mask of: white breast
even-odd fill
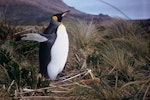
[[[51,61],[48,65],[48,74],[51,79],[54,80],[57,76],[63,69],[65,65],[67,58],[69,49],[69,45],[68,34],[67,34],[65,26],[62,24],[61,23],[57,30],[57,37],[54,44],[53,45],[51,51]]]

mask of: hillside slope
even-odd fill
[[[109,16],[105,16],[101,15],[99,16],[87,14],[77,10],[72,7],[67,6],[62,0],[29,0],[0,0],[0,7],[1,7],[0,11],[4,10],[6,11],[5,16],[5,17],[10,24],[24,25],[33,24],[31,25],[38,24],[43,24],[48,22],[52,14],[64,11],[69,10],[71,11],[68,16],[68,18],[90,18],[90,19],[94,18],[103,20],[106,19],[110,19],[110,17]]]

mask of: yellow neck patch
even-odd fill
[[[58,30],[63,30],[65,28],[63,24],[64,23],[61,23],[58,28]]]
[[[58,17],[56,16],[52,16],[52,18],[54,21],[58,21]]]

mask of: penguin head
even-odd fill
[[[61,22],[63,17],[64,17],[69,11],[69,10],[62,13],[56,14],[52,16],[52,20],[56,22]]]

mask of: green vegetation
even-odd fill
[[[71,99],[86,99],[90,100],[97,99],[105,100],[106,99],[110,100],[115,99],[140,99],[146,100],[150,95],[150,47],[149,34],[150,30],[146,30],[140,26],[138,22],[132,21],[128,21],[120,19],[117,19],[113,21],[100,24],[90,22],[78,20],[74,22],[70,21],[65,23],[68,31],[70,42],[70,48],[68,60],[67,64],[64,71],[60,76],[68,75],[76,71],[79,72],[82,68],[82,70],[91,69],[95,77],[100,79],[100,82],[96,82],[92,84],[84,85],[77,84],[84,80],[89,79],[89,76],[80,76],[73,79],[68,82],[59,84],[59,87],[55,87],[55,91],[48,91],[49,83],[56,83],[46,79],[37,80],[38,64],[38,43],[30,41],[15,41],[14,36],[15,33],[24,30],[20,27],[11,26],[0,24],[0,72],[0,97],[5,99],[20,98],[27,97],[29,100],[29,97],[43,96],[45,98],[52,97],[58,99],[62,97],[67,97]],[[32,91],[22,94],[24,89],[33,89],[38,91]],[[101,30],[100,29],[102,25],[105,29]],[[36,31],[43,29],[38,27]],[[64,88],[63,86],[68,86],[69,89]],[[66,93],[64,90],[71,91]],[[61,87],[62,90],[56,90]],[[45,91],[40,92],[43,88]]]

